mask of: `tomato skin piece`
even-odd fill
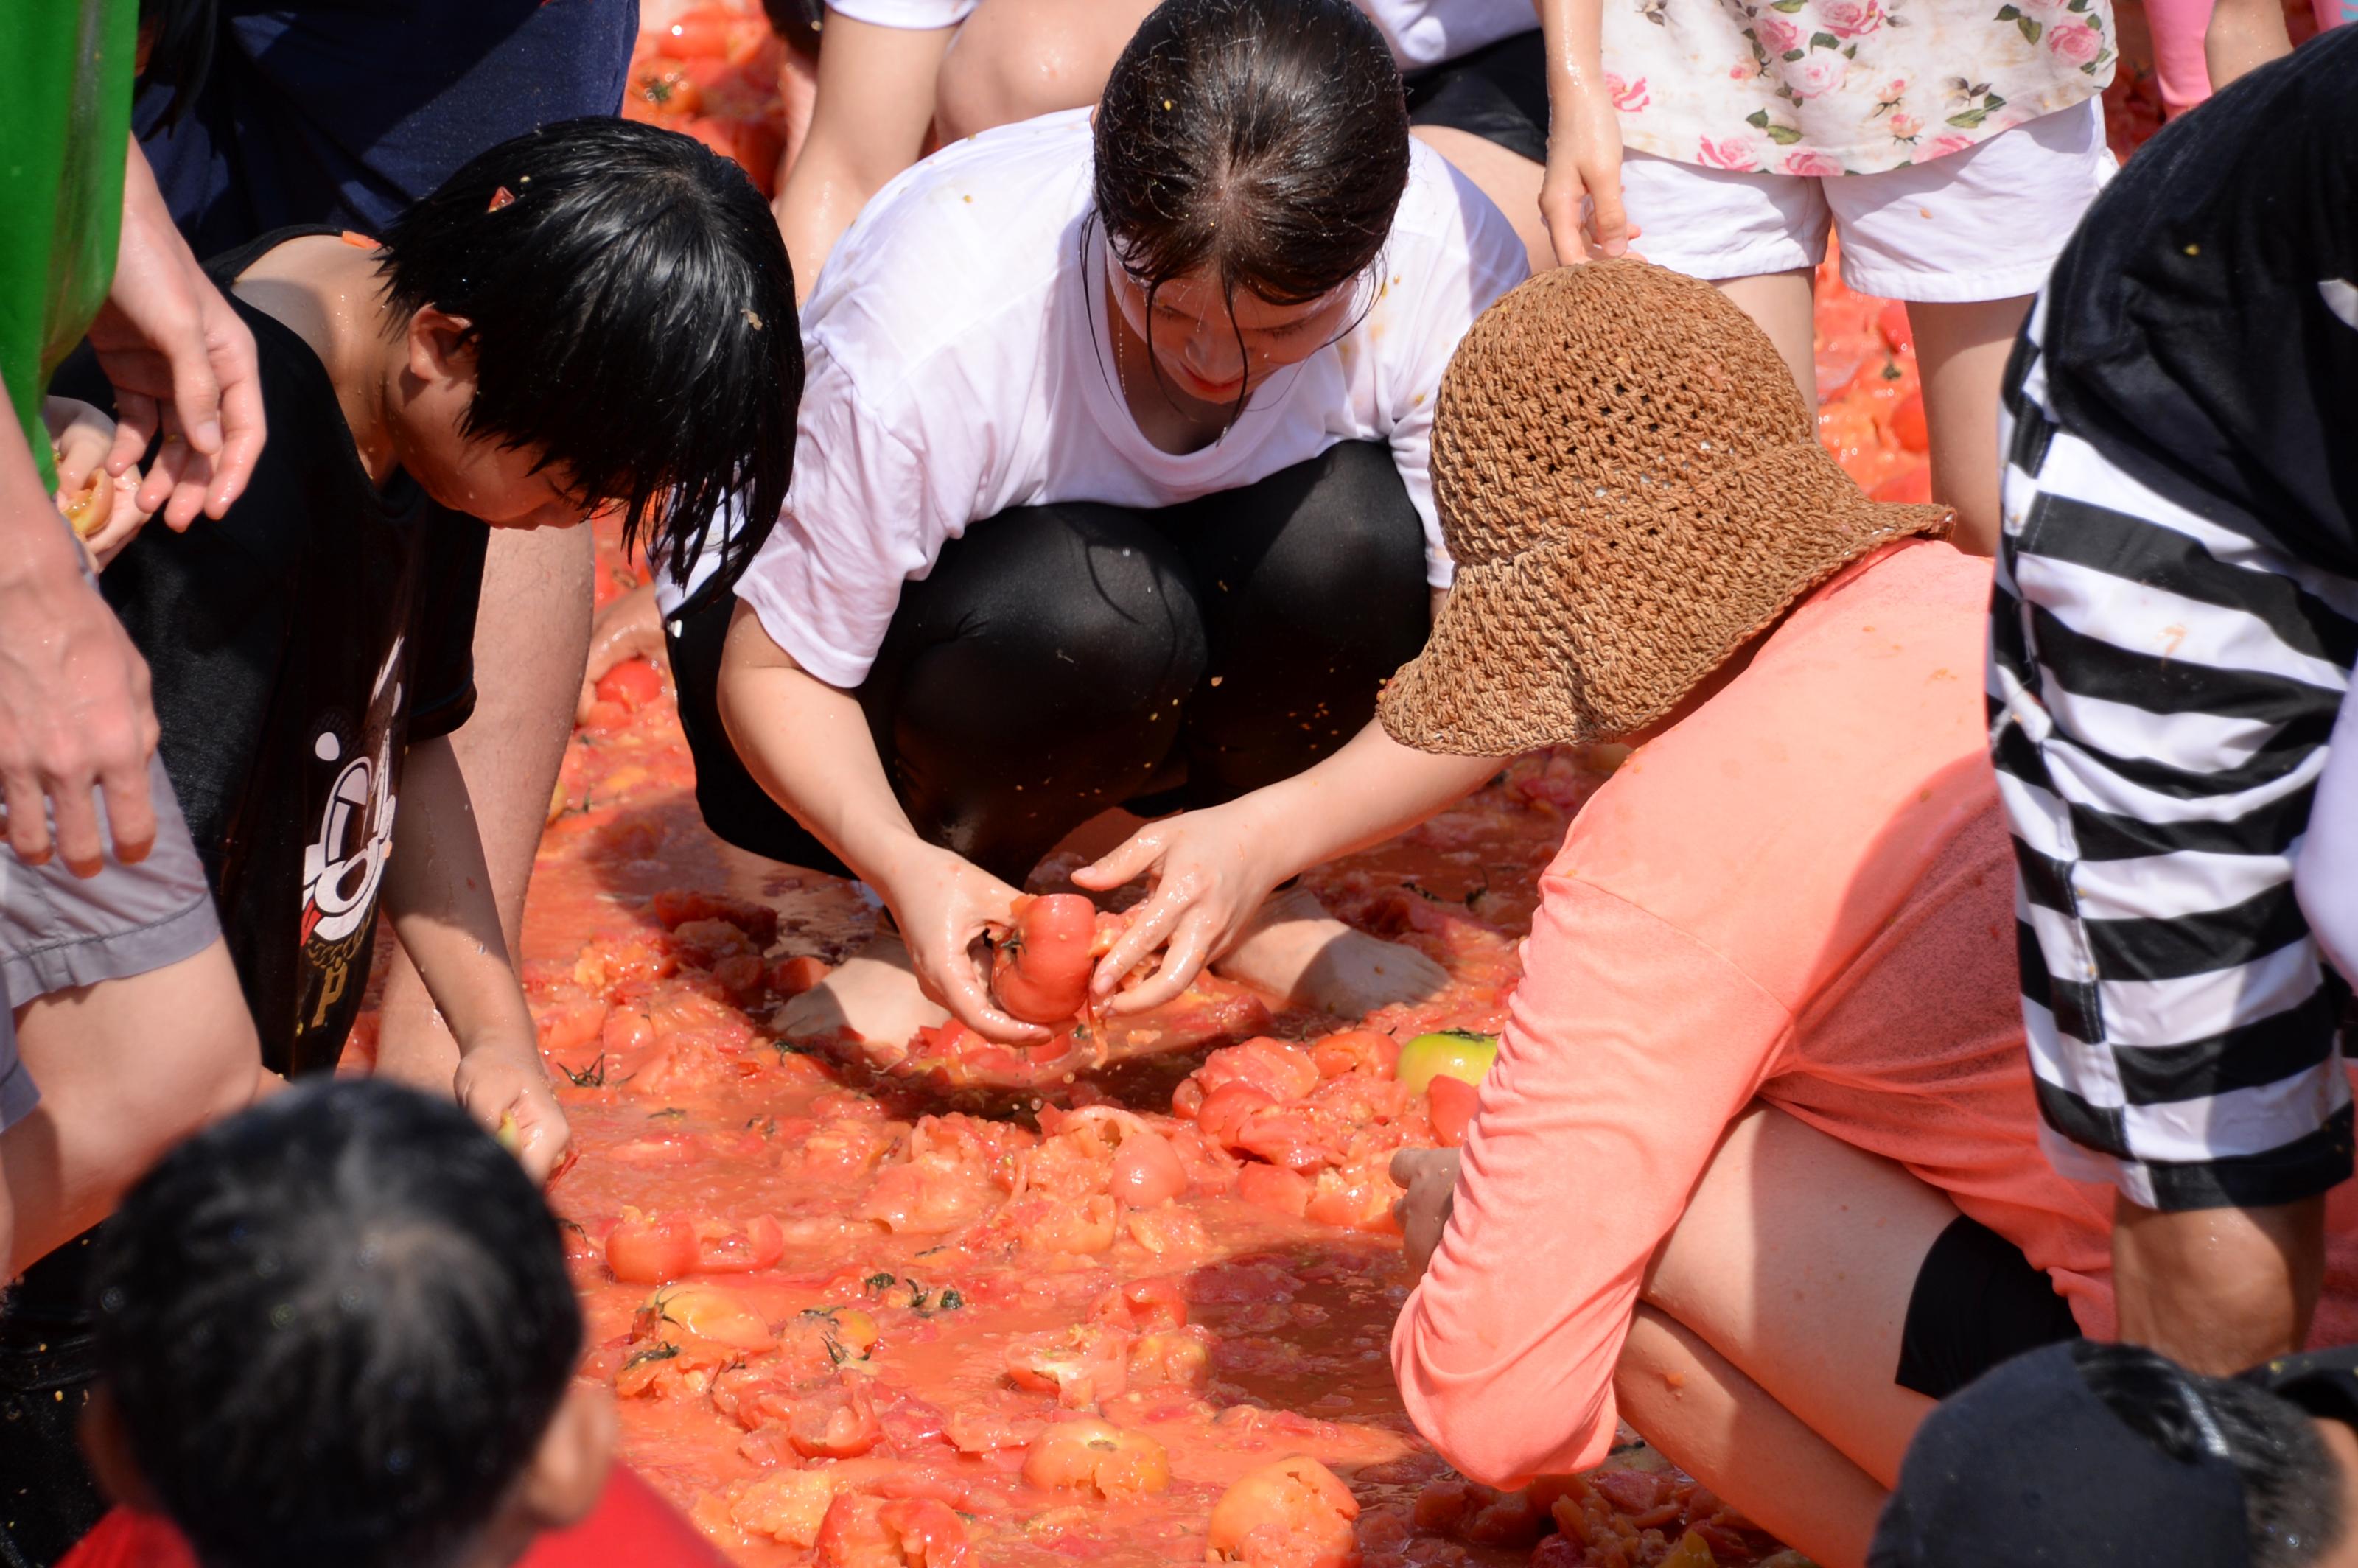
[[[1428,1085],[1429,1113],[1438,1144],[1444,1148],[1457,1149],[1478,1107],[1479,1091],[1475,1086],[1444,1073],[1433,1077]]]
[[[757,1271],[773,1266],[783,1254],[785,1243],[782,1226],[769,1215],[759,1215],[739,1227],[717,1221],[696,1226],[698,1247],[697,1267],[699,1271],[723,1273]]]
[[[684,1332],[737,1350],[767,1351],[775,1347],[776,1338],[761,1314],[733,1292],[723,1287],[691,1282],[658,1289],[642,1310],[644,1316],[652,1320],[658,1338],[675,1339]],[[661,1332],[667,1327],[678,1332],[667,1335]]]
[[[1089,899],[1076,894],[1055,894],[1043,897],[1019,897],[1011,907],[1010,933],[1000,940],[994,956],[992,987],[1001,1004],[1009,1014],[1029,1023],[1057,1023],[1076,1016],[1087,1002],[1098,912]]]
[[[1297,1217],[1303,1217],[1314,1191],[1312,1181],[1297,1173],[1273,1165],[1255,1163],[1246,1165],[1239,1174],[1238,1195],[1251,1205]]]
[[[619,1282],[665,1284],[696,1271],[699,1249],[696,1227],[686,1217],[676,1214],[651,1216],[628,1207],[606,1238],[607,1267]]]

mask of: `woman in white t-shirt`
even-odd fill
[[[1527,270],[1512,227],[1466,179],[1410,137],[1399,76],[1380,32],[1343,0],[1169,0],[1147,19],[1114,67],[1100,109],[1044,117],[953,146],[893,181],[844,236],[803,317],[809,369],[789,503],[734,593],[693,595],[666,622],[706,819],[727,839],[775,859],[856,874],[886,902],[901,930],[793,1005],[792,1032],[845,1027],[888,1049],[944,1017],[922,989],[984,1033],[1012,1042],[1044,1036],[995,1010],[969,952],[1041,857],[1071,829],[1110,806],[1156,812],[1217,803],[1299,773],[1365,726],[1380,683],[1422,645],[1432,601],[1451,579],[1426,478],[1432,395],[1465,328]],[[1247,979],[1350,1011],[1419,992],[1441,979],[1418,955],[1349,932],[1299,894],[1226,888],[1232,920],[1194,923],[1126,1007],[1174,996],[1213,953]],[[1170,932],[1140,934],[1141,957]]]
[[[1153,0],[831,0],[825,9],[817,95],[809,132],[774,204],[802,294],[807,297],[833,244],[871,196],[920,156],[929,137],[942,146],[987,129],[1095,103],[1113,62]],[[1536,204],[1546,150],[1547,102],[1544,59],[1532,0],[1358,0],[1381,29],[1407,81],[1412,124],[1418,136],[1442,152],[1510,216],[1537,265],[1552,257]]]

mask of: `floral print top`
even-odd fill
[[[2111,0],[1606,0],[1603,42],[1607,83],[1627,146],[1707,168],[1815,177],[1882,171],[1945,156],[2102,92],[2113,77],[2115,55]]]

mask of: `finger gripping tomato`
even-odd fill
[[[1421,1034],[1401,1048],[1396,1069],[1397,1080],[1412,1094],[1424,1092],[1435,1076],[1445,1075],[1470,1084],[1477,1084],[1498,1054],[1497,1038],[1466,1031],[1451,1030]]]
[[[1260,1466],[1232,1484],[1213,1509],[1208,1526],[1209,1556],[1216,1561],[1245,1564],[1249,1568],[1349,1568],[1359,1560],[1352,1523],[1360,1509],[1355,1497],[1332,1472],[1315,1459],[1295,1455]]]
[[[1098,914],[1091,901],[1078,894],[1054,894],[1040,897],[1020,896],[1011,906],[1010,926],[995,941],[992,986],[1000,1004],[1010,1015],[1027,1022],[1045,1024],[1064,1022],[1078,1014],[1087,998]]]

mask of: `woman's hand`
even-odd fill
[[[569,1124],[554,1098],[537,1048],[530,1041],[479,1044],[463,1054],[452,1085],[458,1103],[514,1154],[535,1184],[546,1184],[570,1143]]]
[[[1008,925],[1019,890],[952,852],[909,837],[901,860],[878,885],[897,921],[921,988],[928,997],[985,1037],[1007,1043],[1037,1043],[1052,1038],[1054,1031],[1017,1020],[1000,1009],[989,987],[987,960],[979,964],[976,954],[990,926]]]
[[[1560,264],[1573,265],[1596,258],[1625,255],[1640,231],[1628,220],[1622,198],[1621,168],[1623,151],[1617,114],[1599,72],[1585,72],[1551,86],[1552,113],[1547,157],[1539,206]]]
[[[108,475],[104,467],[116,436],[115,423],[98,408],[76,399],[52,396],[44,399],[42,414],[56,456],[59,486],[55,499],[91,556],[93,566],[101,569],[135,537],[152,514],[139,509],[136,498],[142,476],[135,467],[118,476]]]
[[[1389,1168],[1391,1179],[1406,1195],[1393,1205],[1393,1218],[1402,1226],[1404,1256],[1412,1278],[1422,1276],[1452,1213],[1460,1161],[1458,1150],[1405,1149],[1395,1154]]]
[[[1262,813],[1252,809],[1253,795],[1222,806],[1191,812],[1149,825],[1095,863],[1072,874],[1076,884],[1095,891],[1111,891],[1143,874],[1153,876],[1154,892],[1135,910],[1128,930],[1100,962],[1092,979],[1092,992],[1109,1014],[1132,1013],[1162,1004],[1179,995],[1204,968],[1235,943],[1277,884],[1300,869],[1276,852]],[[1165,949],[1155,973],[1130,991],[1116,992],[1123,978],[1158,948]]]
[[[601,677],[631,657],[645,657],[661,667],[667,663],[667,646],[652,581],[630,589],[598,611],[593,622],[592,639],[577,704],[577,722],[585,721],[598,698],[596,686]]]

